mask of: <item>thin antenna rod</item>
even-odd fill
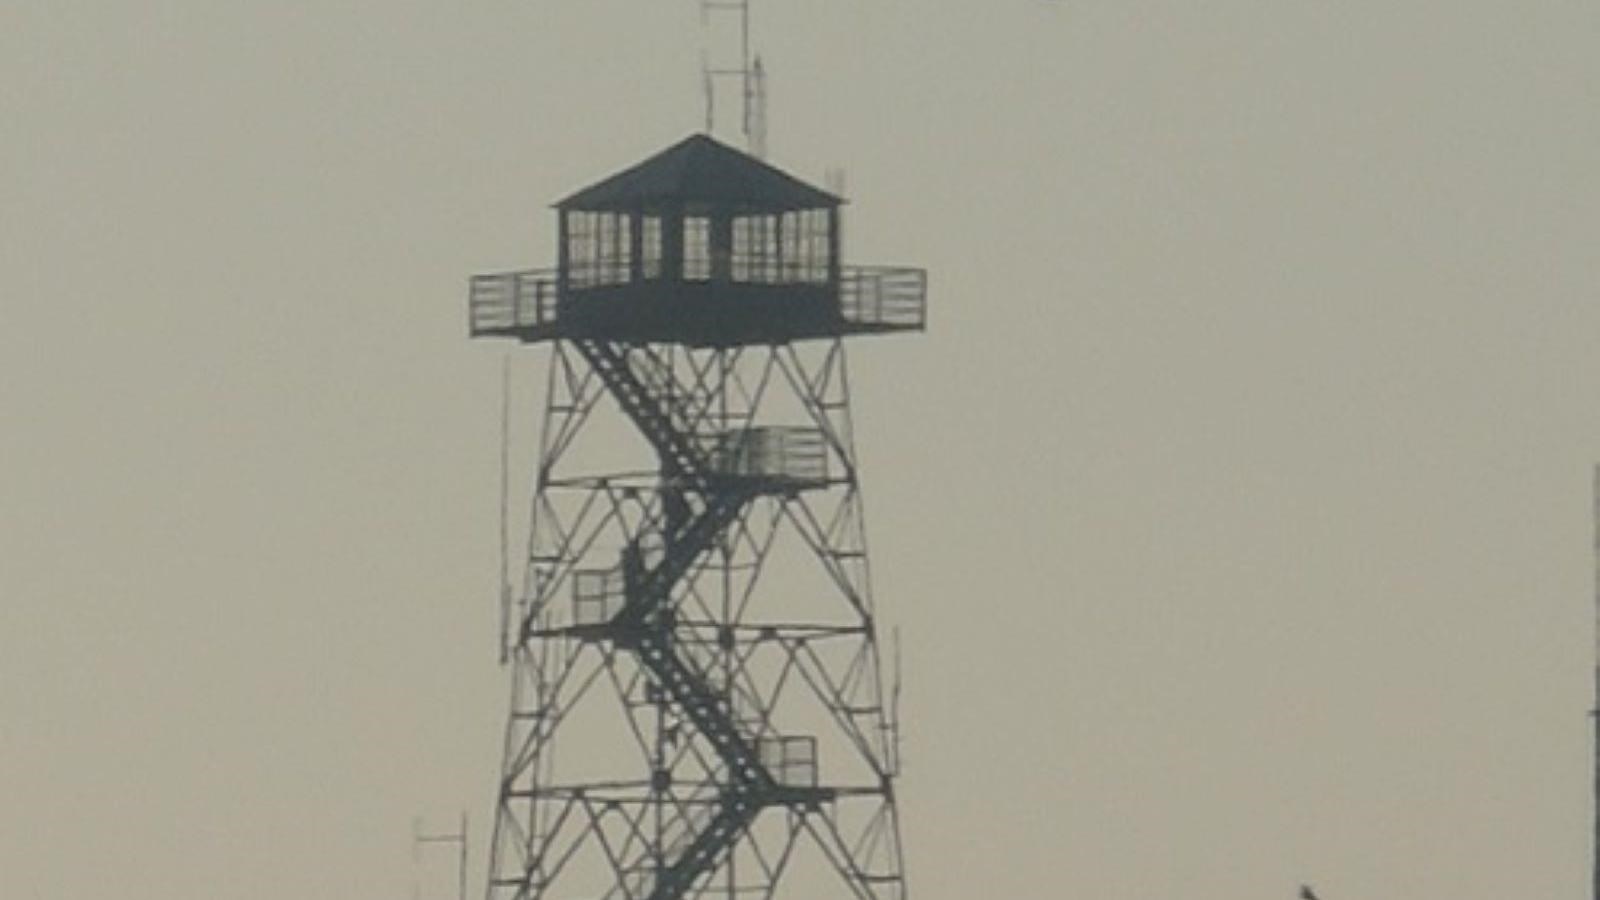
[[[510,398],[511,377],[510,354],[506,353],[502,361],[502,382],[500,470],[500,590],[499,663],[504,667],[509,657],[511,588],[509,553],[509,540]]]
[[[759,53],[752,58],[748,79],[750,87],[746,116],[747,123],[746,132],[751,153],[759,159],[765,159],[767,154],[767,94],[765,69]]]
[[[1600,900],[1600,465],[1596,465],[1594,473],[1593,493],[1594,497],[1595,628],[1594,658],[1595,670],[1595,691],[1594,708],[1589,712],[1594,725],[1594,812],[1595,816],[1592,853],[1593,875],[1592,898]]]
[[[702,51],[701,59],[702,69],[702,87],[704,98],[704,129],[707,134],[713,133],[715,128],[715,86],[713,74],[708,54]]]
[[[743,68],[743,89],[742,130],[748,140],[752,134],[752,115],[754,79],[750,36],[750,13],[749,0],[741,0],[741,64]]]

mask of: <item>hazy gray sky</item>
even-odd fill
[[[1584,896],[1589,862],[1590,466],[1600,453],[1600,166],[1600,9],[1587,2],[1043,2],[1039,0],[757,0],[757,39],[772,75],[772,158],[803,177],[849,170],[848,252],[855,261],[925,264],[933,273],[929,334],[858,344],[851,358],[880,602],[904,633],[908,770],[901,789],[912,891],[919,897],[1288,898],[1307,879],[1329,900]],[[505,690],[494,648],[499,347],[465,340],[466,275],[553,259],[551,201],[698,128],[700,23],[692,0],[10,3],[0,13],[0,897],[398,899],[410,890],[410,817],[472,808],[480,851],[498,763]],[[531,417],[541,350],[518,353],[519,399]]]

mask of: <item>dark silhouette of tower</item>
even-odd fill
[[[926,279],[923,269],[844,266],[840,254],[840,199],[703,135],[696,135],[559,203],[558,265],[553,269],[478,276],[470,281],[470,333],[551,345],[526,579],[507,640],[513,680],[489,876],[490,898],[554,897],[665,900],[689,895],[770,898],[797,876],[806,896],[821,895],[820,872],[833,871],[837,896],[899,900],[906,895],[893,787],[898,770],[897,721],[885,680],[871,591],[850,412],[844,338],[923,329]]]

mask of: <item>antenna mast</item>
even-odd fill
[[[729,13],[739,16],[739,52],[737,65],[726,64],[725,59],[708,54],[702,56],[702,74],[704,90],[706,131],[714,134],[716,122],[716,87],[719,80],[737,79],[741,94],[741,133],[751,155],[765,160],[767,151],[766,80],[764,67],[759,56],[751,52],[750,0],[701,0],[702,25],[709,31],[712,13]]]

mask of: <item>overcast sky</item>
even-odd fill
[[[858,342],[850,358],[879,600],[905,640],[906,775],[901,791],[912,893],[923,900],[1017,896],[1287,900],[1307,880],[1327,899],[1492,900],[1586,896],[1591,811],[1591,466],[1600,455],[1600,102],[1600,7],[1581,1],[757,0],[756,38],[771,75],[771,158],[800,177],[846,169],[851,261],[927,265],[933,290],[927,335]],[[701,24],[693,0],[7,2],[0,21],[0,896],[372,900],[448,897],[448,861],[409,855],[413,815],[445,827],[463,806],[474,816],[476,887],[499,757],[506,684],[495,659],[500,358],[508,347],[465,340],[466,276],[554,260],[550,202],[699,128]],[[516,351],[519,409],[533,420],[543,349]]]

